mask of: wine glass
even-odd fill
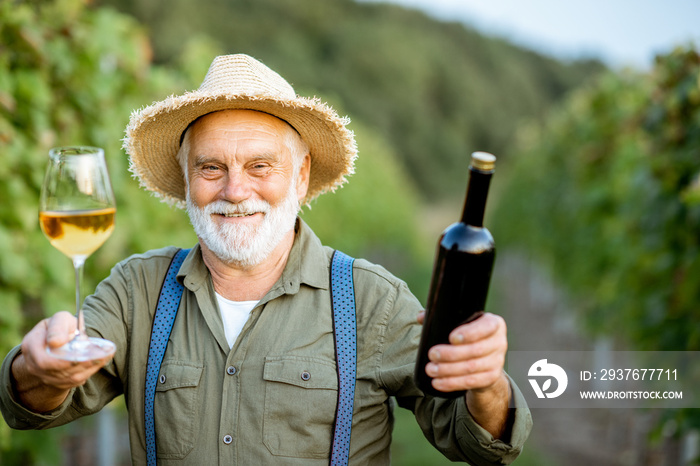
[[[49,161],[41,191],[39,217],[41,229],[52,245],[72,260],[75,272],[76,292],[76,316],[78,323],[75,336],[72,340],[61,347],[47,350],[52,355],[61,359],[73,361],[85,361],[105,358],[114,354],[117,346],[112,342],[104,339],[88,337],[86,333],[82,314],[80,285],[83,266],[86,259],[106,241],[113,231],[116,206],[102,148],[83,146],[52,148],[49,153]]]

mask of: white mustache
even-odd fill
[[[261,200],[246,200],[239,203],[233,203],[222,200],[217,200],[205,206],[203,210],[208,215],[216,214],[225,215],[252,215],[258,213],[268,214],[271,208],[268,202]]]

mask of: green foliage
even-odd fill
[[[74,278],[70,261],[50,246],[39,230],[37,216],[39,192],[50,147],[71,144],[97,145],[104,148],[116,192],[118,208],[117,229],[114,235],[87,263],[85,278],[86,289],[92,289],[115,262],[129,254],[158,244],[183,242],[187,224],[180,214],[162,207],[141,190],[127,173],[127,160],[120,147],[120,142],[130,111],[155,95],[181,84],[175,74],[149,73],[151,49],[143,31],[132,19],[109,10],[88,10],[80,0],[59,0],[51,2],[0,1],[0,145],[3,161],[0,167],[0,274],[0,353],[4,354],[21,340],[21,335],[40,319],[61,309],[73,309]],[[0,458],[12,464],[45,464],[56,450],[46,440],[46,448],[35,449],[37,437],[10,431],[5,424],[0,423]],[[133,232],[159,231],[157,237]],[[190,245],[194,240],[190,233],[185,243]]]
[[[700,313],[696,304],[700,301],[700,144],[700,55],[691,48],[681,48],[658,58],[651,74],[609,74],[594,85],[577,93],[540,128],[533,126],[522,132],[521,149],[511,166],[509,181],[501,195],[493,230],[502,243],[528,250],[533,258],[551,266],[553,276],[577,298],[580,319],[592,331],[614,337],[639,351],[700,351]],[[683,428],[700,425],[700,415],[683,416]]]
[[[414,294],[425,302],[435,239],[423,237],[415,228],[418,223],[421,205],[419,197],[410,177],[402,169],[390,147],[377,135],[359,124],[352,124],[361,151],[356,164],[356,174],[350,177],[348,183],[334,194],[321,196],[304,212],[303,217],[324,243],[355,256],[362,256],[385,267],[393,273],[407,282]]]
[[[696,199],[700,142],[700,61],[694,50],[679,50],[666,57],[660,57],[651,75],[608,75],[595,86],[578,93],[539,130],[531,127],[523,140],[523,149],[511,170],[512,177],[499,203],[499,237],[532,249],[534,255],[551,262],[556,276],[582,298],[585,320],[593,330],[616,334],[633,342],[639,350],[700,350],[700,316],[694,307],[700,298],[700,289],[695,285],[700,277],[699,247],[700,205]]]
[[[321,94],[329,98],[340,111],[364,122],[389,141],[424,198],[432,200],[462,195],[464,184],[462,168],[465,155],[476,150],[487,150],[507,157],[517,123],[521,119],[542,116],[547,108],[567,92],[603,69],[599,62],[584,61],[567,64],[518,48],[502,40],[487,38],[460,24],[438,22],[419,12],[388,4],[360,3],[350,0],[250,0],[197,2],[164,0],[101,0],[135,16],[149,26],[157,60],[168,61],[183,49],[183,39],[194,34],[206,34],[224,44],[225,53],[247,53],[260,59],[287,78],[299,94]]]
[[[148,75],[150,49],[145,35],[131,19],[107,10],[86,11],[79,0],[63,0],[38,6],[20,2],[3,2],[0,23],[3,52],[0,56],[0,132],[4,160],[0,170],[0,196],[8,201],[0,205],[0,282],[3,292],[1,299],[5,308],[18,313],[21,306],[28,310],[43,310],[43,303],[51,302],[51,313],[59,306],[70,308],[72,280],[69,260],[51,248],[40,232],[37,221],[38,195],[50,147],[68,144],[86,144],[104,147],[117,194],[120,230],[129,230],[134,223],[169,219],[172,215],[126,214],[135,205],[141,213],[151,204],[128,175],[126,158],[120,148],[120,139],[130,111],[142,102],[155,87],[168,83],[150,81]],[[130,251],[141,249],[142,240],[124,232],[116,234],[96,256],[88,262],[89,278],[96,271],[104,275],[106,265]],[[5,313],[3,317],[8,322],[22,321]],[[33,313],[29,325],[44,313]]]

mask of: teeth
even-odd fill
[[[227,217],[243,217],[252,215],[254,214],[248,213],[225,213],[224,215]]]

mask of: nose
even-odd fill
[[[225,179],[225,183],[220,192],[220,198],[232,203],[238,203],[250,198],[252,194],[252,184],[250,179],[243,173],[233,170],[229,170]]]

